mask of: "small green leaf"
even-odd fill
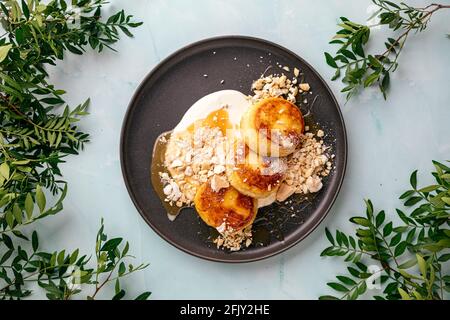
[[[338,68],[338,67],[335,61],[331,55],[329,53],[325,52],[324,54],[325,54],[326,61],[328,65],[334,68]]]
[[[332,76],[331,81],[333,81],[339,78],[340,74],[340,70],[341,69],[337,68],[335,73],[333,77]]]
[[[3,162],[0,166],[0,175],[4,177],[4,179],[8,180],[10,176],[10,169],[9,165],[5,162]]]
[[[35,231],[33,231],[32,236],[32,247],[34,252],[37,251],[39,245],[37,232]]]
[[[398,288],[398,291],[400,295],[403,300],[411,300],[411,299],[407,292],[402,289],[403,288]]]
[[[29,19],[30,15],[29,7],[28,6],[24,0],[21,1],[22,5],[22,10],[24,15],[27,20]]]
[[[129,242],[127,241],[124,248],[122,252],[122,257],[126,256],[129,250]]]
[[[448,254],[444,254],[438,258],[438,261],[441,262],[445,262],[449,260],[450,260],[450,253],[446,253]]]
[[[123,275],[126,271],[126,267],[124,262],[121,262],[119,266],[118,273],[119,277]]]
[[[402,235],[403,234],[399,233],[395,235],[391,240],[389,244],[389,246],[393,247],[394,246],[395,246],[401,241]]]
[[[115,282],[115,294],[118,294],[119,293],[121,289],[120,286],[120,282],[118,277]]]
[[[71,263],[69,264],[74,264],[76,261],[78,257],[79,251],[79,249],[76,249],[70,256],[69,262]]]
[[[322,295],[324,296],[320,296],[319,299],[320,300],[339,300],[339,298],[329,295]]]
[[[14,225],[14,216],[12,212],[11,211],[7,211],[5,216],[6,220],[7,223],[10,228],[13,229]]]
[[[371,224],[369,220],[363,217],[351,217],[349,221],[356,224],[367,227],[371,226]]]
[[[112,299],[113,300],[120,300],[125,296],[125,292],[124,290],[120,290]]]
[[[41,213],[45,210],[46,203],[46,199],[44,194],[40,185],[37,185],[36,190],[36,201],[38,206]]]
[[[393,228],[393,224],[394,223],[390,222],[386,224],[383,229],[383,236],[385,237],[389,236],[392,232]]]
[[[34,203],[32,197],[30,193],[27,193],[27,195],[25,201],[25,209],[28,220],[30,220],[32,216],[34,205]]]
[[[352,286],[357,284],[356,283],[353,279],[352,279],[348,277],[344,276],[336,276],[336,278],[344,284]]]
[[[7,44],[0,47],[0,62],[2,62],[7,56],[9,52],[12,47],[12,44]]]
[[[375,72],[371,74],[364,80],[364,87],[368,87],[373,84],[373,83],[379,79],[380,75],[378,72]]]
[[[377,228],[380,227],[383,223],[385,219],[385,213],[384,211],[380,211],[376,217],[376,226]]]
[[[364,200],[366,204],[366,215],[370,220],[373,215],[373,205],[370,199],[366,199]]]
[[[420,192],[424,193],[428,193],[436,190],[440,188],[440,185],[431,185],[426,187],[425,187],[418,190]]]
[[[121,243],[122,239],[123,238],[114,238],[109,240],[104,244],[100,250],[101,251],[114,251],[118,246]]]
[[[349,291],[346,287],[339,283],[334,282],[331,282],[327,283],[327,285],[337,291],[342,292],[347,292]]]
[[[13,214],[15,218],[16,222],[17,221],[19,225],[20,224],[22,223],[22,211],[17,203],[15,203],[13,207]]]
[[[355,60],[357,59],[355,55],[350,51],[345,49],[342,49],[338,51],[340,52],[346,57],[350,59]]]
[[[398,268],[403,269],[407,269],[412,267],[416,265],[417,263],[417,259],[410,259],[403,263],[398,266]]]
[[[415,194],[416,191],[414,190],[409,190],[405,192],[399,197],[399,199],[403,199],[408,198],[414,194]]]
[[[419,269],[424,279],[426,279],[427,275],[427,264],[423,257],[418,254],[416,254],[417,261],[418,263]]]
[[[64,264],[65,256],[65,250],[62,250],[57,256],[57,261],[58,265],[62,265]]]
[[[412,197],[410,198],[406,201],[405,201],[404,205],[407,206],[412,206],[416,204],[422,200],[422,198],[420,197]]]
[[[406,241],[402,241],[396,246],[394,252],[394,256],[397,257],[401,255],[405,252],[407,245]]]
[[[383,2],[397,9],[400,9],[400,7],[396,4],[390,1],[384,0],[383,1]]]
[[[410,183],[414,190],[415,189],[417,188],[417,170],[416,170],[411,174],[410,179]]]
[[[146,300],[150,297],[151,293],[152,292],[145,292],[139,295],[139,296],[134,299],[136,300]]]
[[[335,245],[335,242],[332,235],[328,229],[329,228],[325,228],[325,233],[327,238],[332,245]]]

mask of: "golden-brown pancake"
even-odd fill
[[[301,135],[304,130],[304,120],[301,112],[298,107],[286,100],[281,98],[266,98],[251,106],[242,117],[240,125],[242,137],[248,146],[254,151],[263,156],[275,156],[280,157],[288,155],[293,152],[299,147],[301,140]]]
[[[256,200],[241,193],[231,186],[215,191],[212,188],[210,182],[206,182],[198,188],[194,201],[195,207],[200,217],[208,225],[215,228],[220,226],[224,223],[227,228],[231,228],[234,230],[240,230],[252,224],[255,219],[258,208]]]
[[[215,191],[212,188],[210,182],[206,182],[198,188],[194,201],[195,207],[199,215],[206,224],[215,228],[219,227],[224,223],[227,228],[231,228],[234,230],[240,230],[252,224],[257,214],[257,200],[244,195],[231,186]]]
[[[232,147],[228,154],[226,170],[227,177],[230,184],[240,192],[248,196],[255,198],[265,198],[276,192],[284,177],[284,173],[287,166],[284,158],[266,157],[259,156],[254,152],[242,141],[237,141]]]

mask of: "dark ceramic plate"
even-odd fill
[[[144,80],[132,99],[124,120],[121,139],[121,166],[127,189],[137,209],[144,219],[162,238],[183,251],[208,260],[227,262],[247,262],[262,259],[279,253],[298,243],[314,230],[327,214],[335,200],[343,180],[346,165],[347,151],[346,131],[338,104],[325,82],[315,70],[304,60],[289,50],[264,40],[238,36],[231,36],[208,39],[190,45],[174,53],[156,66]],[[307,95],[308,103],[302,107],[304,114],[310,107],[315,121],[328,132],[324,142],[332,147],[335,155],[335,167],[331,175],[325,179],[323,189],[311,199],[295,199],[294,204],[289,206],[274,204],[259,211],[257,220],[254,225],[255,235],[254,244],[244,250],[232,253],[217,249],[212,241],[216,234],[214,230],[203,223],[193,209],[184,209],[175,221],[171,222],[151,184],[150,171],[152,152],[156,138],[163,132],[171,130],[179,121],[187,109],[198,99],[212,92],[225,89],[235,89],[249,95],[252,81],[258,78],[271,65],[275,67],[270,72],[279,73],[283,72],[291,77],[293,68],[298,67],[313,90],[313,95]],[[278,68],[277,63],[290,67],[291,73]]]

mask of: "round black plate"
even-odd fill
[[[323,79],[307,62],[292,52],[271,42],[259,39],[237,36],[229,36],[207,39],[190,45],[174,53],[155,67],[140,85],[131,101],[124,120],[121,139],[121,166],[127,189],[137,209],[147,223],[163,238],[176,247],[195,256],[215,261],[230,262],[247,262],[266,258],[281,252],[294,245],[307,236],[324,218],[330,209],[338,193],[345,173],[347,153],[347,142],[344,122],[337,102]],[[172,223],[168,218],[158,197],[152,187],[150,176],[151,157],[156,138],[163,132],[171,130],[179,121],[187,109],[198,99],[212,92],[225,89],[235,89],[249,95],[252,81],[258,78],[271,65],[275,68],[268,72],[279,73],[283,72],[291,77],[293,68],[298,67],[303,72],[305,81],[311,85],[314,94],[308,96],[309,104],[315,99],[312,111],[314,118],[327,133],[325,142],[332,146],[335,156],[335,168],[330,176],[325,179],[324,187],[313,199],[295,204],[294,210],[301,211],[293,216],[292,208],[275,204],[259,212],[258,221],[255,225],[255,244],[244,250],[237,252],[218,250],[212,242],[215,230],[205,225],[199,218],[194,209],[185,209]],[[277,67],[277,63],[290,67],[291,72],[287,72]]]

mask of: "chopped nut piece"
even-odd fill
[[[167,185],[163,188],[163,193],[166,195],[170,195],[172,191],[172,186],[169,184]]]
[[[310,90],[310,86],[309,83],[301,83],[299,86],[299,87],[301,90],[306,92]]]
[[[217,229],[221,228],[222,230],[221,235],[212,241],[216,244],[217,248],[223,247],[228,249],[231,251],[237,251],[241,249],[243,242],[247,248],[252,242],[252,237],[251,226],[247,227],[243,230],[236,231],[229,227],[225,227],[224,226],[225,230],[223,230],[222,225]]]
[[[294,76],[297,77],[298,77],[300,72],[298,68],[294,68]]]
[[[220,226],[215,229],[220,233],[223,233],[225,231],[226,227],[226,225],[224,221]]]
[[[172,162],[171,167],[173,168],[180,167],[184,164],[180,161],[182,160],[176,159]]]
[[[284,201],[291,196],[295,192],[295,188],[285,183],[282,183],[277,192],[276,199],[276,200],[281,202]]]
[[[258,100],[270,97],[282,97],[293,103],[297,102],[296,101],[296,96],[298,93],[298,88],[293,84],[297,82],[295,78],[292,80],[288,79],[286,75],[282,74],[281,76],[277,76],[271,75],[266,77],[262,77],[259,79],[253,82],[252,87],[254,94],[251,98],[256,103]]]
[[[223,176],[215,175],[211,178],[211,187],[215,193],[216,192],[217,192],[224,188],[228,188],[229,187],[229,183],[227,179]]]
[[[214,174],[219,174],[225,171],[225,166],[221,165],[218,165],[214,167]]]
[[[318,136],[316,137],[321,137],[319,138],[324,137],[324,131],[322,130],[318,130],[316,135]]]
[[[323,185],[320,178],[316,176],[312,177],[311,175],[306,181],[306,185],[308,189],[308,191],[314,193],[314,192],[318,192],[322,187]]]

